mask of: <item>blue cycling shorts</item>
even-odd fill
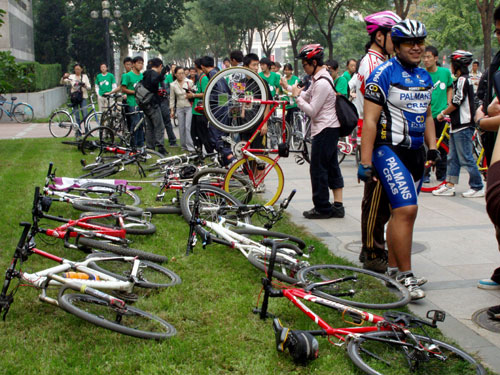
[[[422,178],[424,169],[425,157],[421,149],[415,150],[405,150],[403,156],[408,163],[404,163],[392,147],[384,145],[375,149],[373,153],[373,164],[376,170],[378,176],[387,195],[393,209],[400,207],[412,205],[417,205],[417,197],[422,185]]]

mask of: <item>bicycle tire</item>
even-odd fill
[[[228,170],[223,168],[205,168],[198,171],[193,177],[192,181],[193,185],[200,183],[209,184],[224,189],[224,183]],[[253,194],[253,189],[249,180],[245,177],[237,174],[230,180],[229,193],[241,202],[245,204],[251,201]]]
[[[140,197],[132,191],[128,189],[126,185],[123,185],[122,195],[117,194],[120,186],[97,182],[86,182],[79,187],[82,189],[87,189],[87,191],[82,191],[79,195],[91,198],[96,194],[96,198],[109,198],[112,196],[116,199],[118,204],[137,206],[141,203]]]
[[[139,338],[161,340],[174,336],[177,332],[173,326],[162,319],[132,306],[126,305],[120,309],[120,313],[118,314],[118,308],[111,306],[109,302],[84,294],[72,294],[74,293],[63,294],[66,288],[61,288],[58,298],[59,305],[63,310],[98,326],[123,334]],[[144,319],[148,330],[135,328],[142,322],[139,321]],[[158,330],[157,332],[149,331],[154,323]],[[131,318],[132,327],[128,327],[124,323],[128,324],[128,318]],[[91,312],[96,310],[96,313]],[[120,317],[118,323],[118,316]]]
[[[408,354],[403,348],[403,346],[377,340],[377,339],[400,340],[404,340],[403,334],[390,331],[380,331],[363,334],[349,341],[347,347],[347,353],[354,364],[365,373],[373,375],[409,374],[408,362],[415,363],[414,358],[411,360],[407,357],[412,354],[417,357],[418,352],[412,351]],[[420,341],[432,345],[437,345],[441,350],[441,354],[445,351],[450,352],[446,357],[446,361],[432,356],[432,352],[438,349],[433,348],[430,355],[427,355],[425,359],[418,361],[419,366],[411,371],[411,374],[438,374],[447,373],[468,375],[471,374],[481,375],[486,374],[485,369],[472,357],[464,351],[442,341],[419,335],[413,335]],[[398,353],[401,354],[401,360],[395,363],[390,364],[389,361],[395,361]],[[424,354],[429,352],[424,349]],[[403,371],[406,367],[408,371]]]
[[[3,108],[0,107],[0,121],[3,115],[3,111],[4,113]]]
[[[131,216],[142,216],[143,212],[143,209],[135,206],[128,206],[110,202],[111,201],[102,200],[80,199],[75,199],[72,204],[74,208],[81,211],[90,212],[122,212],[127,214]]]
[[[210,122],[221,131],[231,133],[237,133],[251,129],[255,125],[260,121],[264,113],[266,106],[258,104],[251,104],[239,103],[238,100],[248,98],[248,93],[252,93],[252,97],[267,101],[267,91],[266,84],[259,75],[247,68],[241,67],[232,67],[223,70],[214,75],[208,83],[204,93],[203,100],[205,114]]]
[[[424,174],[424,176],[429,176],[429,182],[422,184],[420,191],[423,192],[430,193],[446,183],[446,180],[442,181],[437,180],[435,174],[431,173],[431,171],[426,171],[429,169],[427,168],[432,168],[430,165],[426,166],[426,170]]]
[[[139,155],[137,160],[140,164],[142,169],[148,177],[154,171],[158,170],[158,160],[165,158],[166,156],[154,150],[150,149],[146,149]]]
[[[297,277],[304,286],[317,282],[337,279],[348,276],[356,276],[358,280],[353,280],[317,287],[312,293],[320,297],[352,306],[371,309],[395,309],[404,306],[409,303],[411,298],[407,288],[395,280],[382,274],[350,266],[326,264],[327,265],[315,265],[304,268],[299,271]],[[341,297],[334,294],[344,293],[354,289],[355,293],[354,298],[349,296]]]
[[[277,149],[279,144],[283,143],[282,130],[282,119],[276,119],[268,121],[268,131],[266,135],[267,141],[267,147],[271,149]],[[291,136],[291,132],[289,123],[285,123],[285,137],[286,143],[290,144]]]
[[[310,137],[305,137],[303,141],[303,144],[301,149],[303,158],[306,162],[310,164],[310,158],[312,147],[312,141]]]
[[[32,121],[34,117],[34,113],[33,108],[29,105],[25,103],[19,103],[13,107],[13,115],[15,120],[20,123],[29,123]]]
[[[165,205],[166,206],[152,207],[148,207],[144,208],[144,212],[149,212],[154,215],[159,214],[181,214],[182,212],[181,208],[177,206]]]
[[[264,229],[240,228],[236,228],[232,230],[238,234],[247,235],[252,235],[261,236],[265,238],[285,239],[292,242],[297,247],[302,250],[306,247],[306,243],[301,239],[295,236],[285,233],[275,232]],[[286,242],[280,242],[280,244],[286,244]]]
[[[116,254],[120,255],[127,256],[137,257],[142,260],[146,260],[159,263],[163,263],[167,261],[167,257],[149,252],[132,248],[130,248],[111,243],[106,242],[85,237],[80,237],[78,240],[78,245],[82,245],[89,248],[102,250]]]
[[[91,112],[85,119],[84,124],[84,128],[86,132],[87,133],[92,130],[98,127],[102,126],[101,121],[103,113],[101,112]]]
[[[137,273],[134,285],[143,288],[149,288],[154,289],[170,287],[181,283],[180,277],[174,272],[164,267],[153,262],[145,261],[141,260],[139,266],[140,272]],[[128,281],[133,264],[133,261],[127,261],[122,258],[111,259],[103,261],[102,258],[117,257],[111,253],[91,253],[86,259],[91,261],[89,267],[100,272],[107,274],[114,277],[119,280]]]
[[[82,143],[80,149],[83,155],[91,154],[97,151],[101,152],[102,149],[107,146],[113,146],[115,139],[115,132],[110,128],[105,126],[101,126],[93,129],[86,133],[82,140]]]
[[[273,277],[289,284],[298,284],[298,279],[296,278],[297,272],[300,266],[297,264],[292,264],[283,257],[280,256],[278,251],[275,260],[273,273]],[[248,255],[248,261],[255,267],[263,272],[268,275],[269,259],[270,254],[263,254],[252,251]],[[281,248],[282,247],[289,248],[295,250],[294,248],[295,246],[291,244],[282,244]]]
[[[225,191],[214,186],[202,184],[190,186],[183,194],[180,201],[180,206],[183,217],[189,223],[192,216],[192,209],[197,190],[199,189],[200,209],[199,218],[214,222],[218,222],[218,209],[222,206],[237,206],[242,204],[240,201]],[[250,222],[250,218],[244,218],[244,222]]]
[[[73,128],[73,121],[70,115],[67,111],[62,110],[58,110],[51,115],[49,119],[49,131],[51,135],[55,138],[63,138],[68,136],[71,132]]]
[[[257,162],[265,165],[262,173],[264,177],[257,181],[253,175],[252,168],[253,170],[253,162],[256,160],[252,157],[245,157],[235,162],[232,167],[228,170],[224,184],[224,190],[229,192],[232,183],[231,180],[235,174],[245,176],[253,176],[248,178],[255,191],[267,179],[273,183],[277,182],[276,190],[268,200],[263,204],[267,206],[272,205],[278,200],[282,193],[284,186],[284,177],[283,172],[279,164],[269,157],[264,155],[255,155],[259,162]]]
[[[70,140],[66,141],[61,141],[62,145],[63,144],[74,146],[77,146],[78,150],[79,149],[81,145],[81,141],[79,140],[68,141]]]
[[[143,220],[137,217],[127,216],[122,217],[124,224],[124,228],[127,234],[140,235],[148,235],[156,233],[156,226],[152,223],[148,221]],[[109,228],[116,229],[120,229],[120,227],[116,225],[116,218],[112,217],[105,218],[97,219],[92,219],[87,222],[96,223],[102,226]],[[80,218],[84,218],[90,216],[95,216],[103,213],[91,212],[85,212],[80,215]]]

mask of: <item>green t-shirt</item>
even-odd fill
[[[452,86],[453,82],[452,78],[451,73],[447,68],[441,67],[437,67],[436,72],[427,72],[430,74],[434,87],[432,93],[431,105],[432,117],[435,118],[440,114],[440,112],[447,108],[448,104],[447,89]]]
[[[342,76],[347,80],[347,84],[351,79],[352,77],[351,74],[349,73],[350,72],[346,70],[343,74]]]
[[[174,77],[172,73],[169,73],[169,74],[165,76],[165,82],[169,88],[170,83],[173,83],[174,79]]]
[[[197,85],[197,89],[196,93],[202,93],[204,92],[209,81],[208,77],[204,74],[203,74]],[[195,111],[195,108],[200,100],[202,100],[199,98],[195,98],[192,108],[192,114],[195,115],[203,115]]]
[[[121,84],[130,90],[134,90],[135,92],[135,85],[144,78],[142,73],[138,74],[135,74],[133,70],[123,75],[122,76],[122,80]],[[127,94],[127,104],[130,106],[137,106],[135,95]]]
[[[99,95],[101,96],[106,93],[107,93],[113,90],[112,85],[116,83],[116,81],[114,75],[108,72],[106,75],[101,74],[103,73],[98,74],[95,81],[95,85],[99,87]]]
[[[297,105],[294,99],[287,96],[286,96],[282,99],[289,101],[290,103],[290,104],[286,106],[286,109],[296,108],[297,106]],[[299,81],[298,77],[294,75],[293,75],[289,78],[291,79],[287,79],[287,82],[289,86],[292,86]]]
[[[269,86],[271,93],[271,98],[268,99],[273,99],[275,95],[277,90],[279,90],[280,86],[280,76],[276,73],[271,71],[269,77],[266,77],[263,72],[259,72],[259,76],[267,82]]]
[[[335,88],[337,92],[347,97],[348,95],[348,82],[346,78],[342,75],[343,76],[339,76],[334,82]]]

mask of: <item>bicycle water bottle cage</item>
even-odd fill
[[[288,157],[289,155],[289,147],[288,143],[282,143],[278,144],[278,153],[280,157]]]

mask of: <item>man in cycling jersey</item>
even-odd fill
[[[425,27],[421,22],[413,20],[404,20],[392,27],[391,36],[395,48],[396,56],[375,69],[366,82],[364,110],[364,125],[361,150],[361,163],[358,170],[358,177],[368,183],[377,182],[381,189],[377,192],[389,202],[390,216],[387,228],[387,241],[389,253],[387,274],[404,284],[408,289],[413,300],[422,298],[426,295],[419,287],[427,280],[415,278],[411,268],[411,252],[413,229],[417,211],[417,196],[421,186],[426,161],[435,162],[439,155],[436,146],[435,130],[431,110],[432,79],[426,70],[418,67],[425,49],[424,45],[427,34]],[[425,155],[424,140],[430,150]]]
[[[362,246],[360,260],[365,268],[377,272],[385,272],[387,267],[387,259],[384,236],[384,227],[389,219],[390,214],[387,201],[380,202],[380,193],[376,183],[369,182],[365,184],[362,206],[361,224],[362,232]],[[390,31],[393,25],[402,19],[391,11],[384,11],[369,15],[365,19],[367,31],[370,36],[370,40],[367,45],[367,53],[361,60],[357,75],[355,88],[356,96],[353,102],[356,106],[360,119],[358,123],[358,137],[360,137],[363,124],[363,109],[366,81],[374,69],[385,61],[386,57],[393,52],[393,46]]]

